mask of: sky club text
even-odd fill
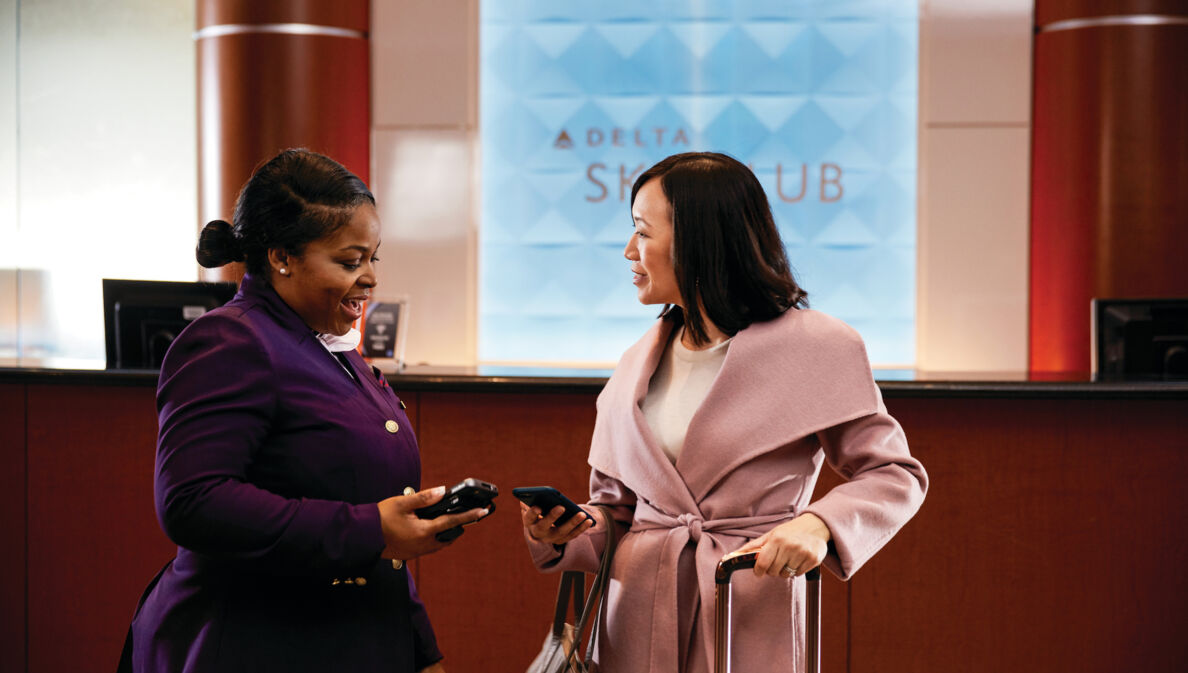
[[[842,167],[834,163],[824,162],[814,166],[804,163],[785,165],[781,163],[775,164],[776,192],[775,197],[785,203],[798,203],[809,197],[824,203],[832,203],[841,200],[845,193]],[[585,201],[595,203],[604,201],[615,192],[619,201],[625,201],[629,196],[634,181],[648,166],[642,163],[630,167],[624,163],[614,167],[601,162],[595,162],[588,165],[585,174],[592,190],[585,195]],[[748,164],[751,170],[755,170],[753,165]],[[810,185],[815,187],[810,194]]]

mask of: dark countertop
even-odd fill
[[[1122,380],[1094,381],[1087,372],[928,372],[917,370],[875,370],[875,378],[886,398],[941,398],[1188,399],[1188,381]],[[399,392],[493,392],[516,393],[598,393],[612,371],[605,369],[565,369],[536,367],[486,366],[473,367],[415,366],[399,372],[383,368],[392,387]],[[108,370],[92,363],[65,363],[0,360],[0,384],[40,384],[114,386],[156,386],[157,372],[152,370]]]

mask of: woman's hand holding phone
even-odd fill
[[[385,559],[407,560],[438,551],[450,544],[437,538],[438,534],[449,529],[478,521],[487,515],[489,510],[478,508],[455,514],[447,514],[431,519],[423,519],[417,516],[416,510],[433,504],[441,500],[446,491],[444,487],[437,487],[408,495],[390,497],[378,503],[381,522],[386,545],[381,555]]]
[[[594,526],[595,520],[590,512],[574,503],[554,489],[546,487],[513,488],[513,494],[522,501],[520,505],[523,525],[532,539],[556,545],[563,545],[584,533]],[[577,516],[578,512],[585,516]]]
[[[594,526],[593,518],[572,517],[560,524],[555,523],[565,512],[564,507],[558,506],[546,513],[542,513],[538,507],[530,507],[524,503],[520,503],[523,525],[534,540],[559,545],[566,544]]]

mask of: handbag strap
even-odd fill
[[[586,653],[586,662],[593,661],[593,654],[600,630],[604,626],[608,593],[607,589],[610,579],[610,570],[618,540],[618,533],[617,524],[611,514],[611,510],[604,506],[599,506],[605,519],[607,530],[607,538],[600,565],[599,573],[595,580],[598,588],[592,587],[591,593],[597,590],[600,594],[598,606],[591,631]]]
[[[579,571],[564,571],[556,600],[552,632],[554,636],[560,638],[567,620],[566,611],[568,604],[572,603],[573,622],[577,623],[581,616],[581,611],[584,601],[585,585],[585,574]]]
[[[606,538],[598,570],[593,581],[579,620],[575,626],[575,633],[573,646],[567,658],[567,665],[572,671],[574,658],[581,649],[581,639],[585,628],[591,617],[595,617],[594,626],[586,649],[586,661],[591,661],[593,654],[593,649],[600,618],[603,613],[607,598],[606,588],[609,582],[610,572],[618,536],[617,524],[607,506],[597,505],[604,518],[606,530]]]

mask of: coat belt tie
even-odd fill
[[[699,511],[672,515],[643,500],[636,503],[635,515],[630,532],[667,531],[662,547],[653,606],[650,671],[677,671],[679,663],[678,605],[677,566],[679,557],[686,545],[695,544],[695,562],[699,592],[699,626],[709,659],[707,671],[713,669],[713,649],[715,606],[713,577],[718,563],[725,554],[738,548],[747,540],[755,538],[794,516],[790,511],[754,516],[713,519],[705,520]]]

